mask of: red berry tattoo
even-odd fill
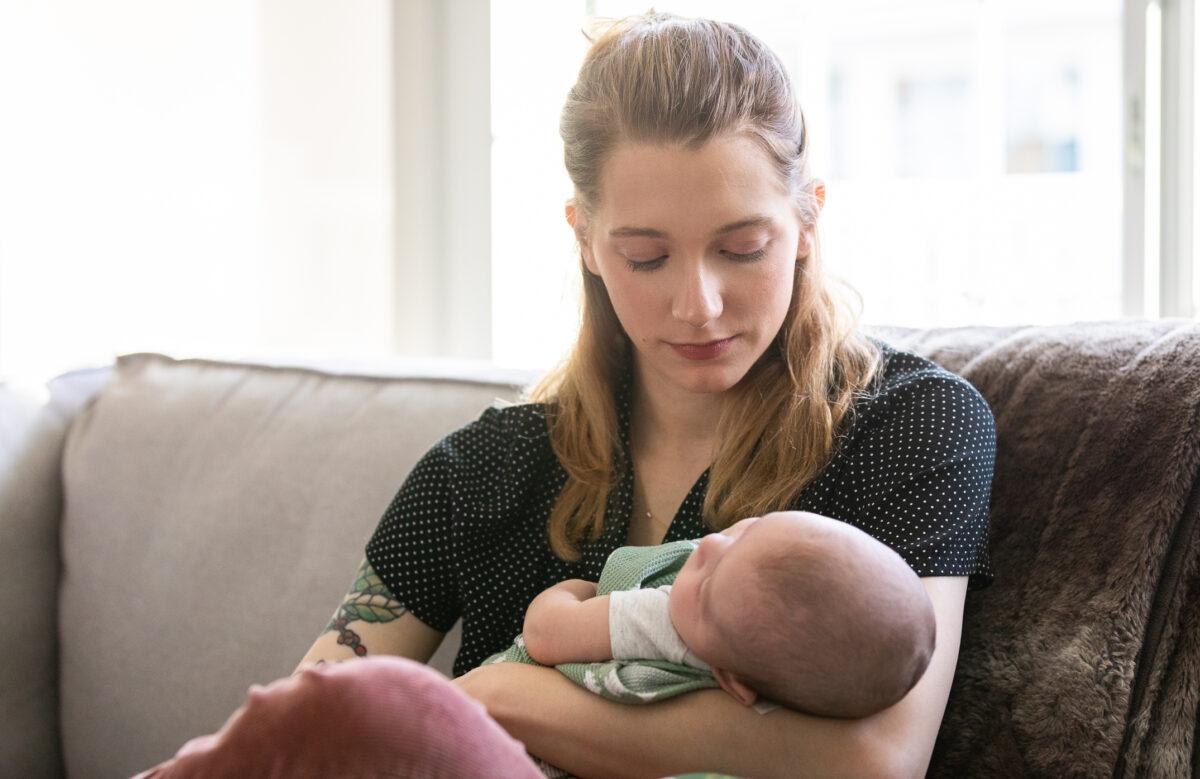
[[[378,576],[369,563],[364,559],[357,572],[354,584],[346,598],[335,613],[323,632],[338,631],[337,643],[348,647],[359,657],[366,656],[368,652],[359,635],[348,627],[352,622],[385,623],[393,621],[407,612]]]

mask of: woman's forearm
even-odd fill
[[[716,771],[751,777],[893,776],[885,758],[887,754],[862,721],[812,717],[781,708],[764,715],[740,704],[722,690],[702,690],[644,706],[614,703],[584,690],[553,669],[522,666],[528,677],[519,700],[489,702],[488,710],[528,751],[581,777],[656,777],[693,771]]]

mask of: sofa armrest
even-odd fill
[[[61,504],[60,461],[66,425],[58,413],[45,404],[11,388],[0,385],[0,548],[4,554],[0,566],[0,608],[7,618],[0,639],[0,723],[0,776],[62,776],[62,768],[57,710],[57,602],[59,567],[58,533]]]

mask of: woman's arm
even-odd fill
[[[703,690],[649,705],[633,706],[610,702],[579,687],[552,669],[506,662],[480,667],[454,682],[485,704],[490,714],[534,754],[579,776],[654,777],[691,771],[717,771],[754,777],[787,776],[923,777],[927,767],[946,704],[957,660],[967,577],[926,577],[921,579],[931,599],[937,619],[937,645],[932,660],[918,684],[899,703],[870,717],[853,720],[820,718],[781,708],[763,716],[720,690]]]
[[[324,629],[294,670],[293,675],[310,665],[341,661],[371,654],[392,654],[427,663],[446,635],[428,626],[405,608],[382,582],[368,561],[364,557],[357,571],[352,586]]]

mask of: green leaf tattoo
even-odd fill
[[[341,612],[351,620],[358,619],[363,621],[380,623],[392,621],[403,613],[404,609],[394,601],[377,595],[364,595],[342,604]]]
[[[356,573],[354,584],[346,597],[322,632],[335,631],[339,632],[338,643],[348,646],[358,656],[365,656],[368,652],[359,635],[348,627],[354,621],[374,623],[387,623],[399,618],[408,611],[395,598],[365,558]]]

